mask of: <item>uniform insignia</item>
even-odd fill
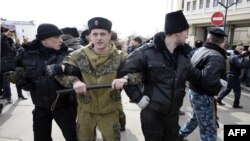
[[[95,26],[98,26],[99,23],[98,20],[95,20],[94,22]]]

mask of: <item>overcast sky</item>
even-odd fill
[[[138,35],[147,36],[152,35],[158,31],[163,30],[164,22],[165,15],[167,11],[167,0],[0,0],[0,17],[4,18],[8,20],[21,21],[28,21],[33,20],[39,23],[51,23],[56,24],[60,28],[67,27],[76,27],[79,29],[85,29],[84,25],[87,25],[87,21],[92,17],[101,16],[107,18],[111,20],[113,24],[113,30],[119,33],[119,35],[124,37],[134,33]]]

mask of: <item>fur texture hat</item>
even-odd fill
[[[69,27],[66,27],[61,29],[63,32],[63,34],[67,34],[72,35],[72,36],[77,38],[78,36],[79,38],[79,33],[77,29],[78,28],[72,27],[74,28]]]
[[[104,29],[110,32],[111,32],[112,24],[113,23],[109,20],[105,18],[101,17],[95,17],[91,19],[88,21],[88,26],[90,31],[93,29]]]
[[[167,13],[165,19],[165,34],[169,34],[178,33],[183,31],[189,28],[189,25],[182,11],[180,9],[179,11],[171,12],[172,13]]]
[[[37,30],[37,34],[36,36],[37,40],[43,40],[47,38],[55,36],[61,35],[64,33],[55,25],[46,23],[44,24],[39,25],[38,29]]]

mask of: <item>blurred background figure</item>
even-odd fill
[[[135,37],[131,40],[128,48],[127,49],[127,53],[129,54],[133,52],[134,50],[140,46],[142,42],[142,38],[138,36]]]
[[[84,30],[81,34],[80,39],[80,44],[84,46],[86,46],[91,40],[89,34],[90,36],[90,31],[88,29]]]
[[[7,99],[7,103],[13,103],[12,98],[11,100],[11,95],[10,82],[7,81],[3,76],[4,73],[9,71],[13,71],[15,68],[15,51],[14,42],[12,38],[11,39],[12,33],[12,31],[8,28],[1,25],[1,68],[0,73],[1,71],[0,81],[1,91],[3,88],[3,94],[1,98],[0,99]]]
[[[79,34],[77,29],[74,27],[66,27],[61,29],[63,32],[62,38],[64,43],[69,47],[68,49],[69,51],[73,51],[83,47],[84,46],[80,44]]]
[[[227,82],[228,80],[227,88],[220,93],[217,98],[217,103],[220,105],[225,105],[222,101],[224,97],[228,95],[233,88],[234,94],[234,102],[232,107],[235,108],[242,108],[244,107],[240,106],[241,86],[240,87],[241,80],[240,82],[241,69],[248,68],[250,68],[250,60],[244,60],[244,57],[247,57],[242,55],[244,48],[244,46],[240,45],[238,45],[230,56],[228,60],[229,60],[229,70],[227,73]],[[248,51],[246,55],[250,55],[248,53]]]

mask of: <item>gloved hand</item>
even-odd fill
[[[48,77],[53,77],[57,75],[63,74],[63,71],[61,65],[55,64],[50,64],[52,65],[47,65],[45,68],[45,74],[44,75]]]
[[[14,71],[7,71],[9,72],[5,72],[3,75],[4,79],[7,80],[7,81],[15,84],[16,83],[18,79],[16,75],[16,72]]]
[[[143,109],[149,104],[150,98],[149,97],[145,95],[145,97],[144,95],[140,101],[139,100],[138,106],[142,109]]]
[[[225,87],[223,88],[227,87],[227,81],[226,81],[222,79],[220,79],[220,84],[221,82],[222,87]]]

